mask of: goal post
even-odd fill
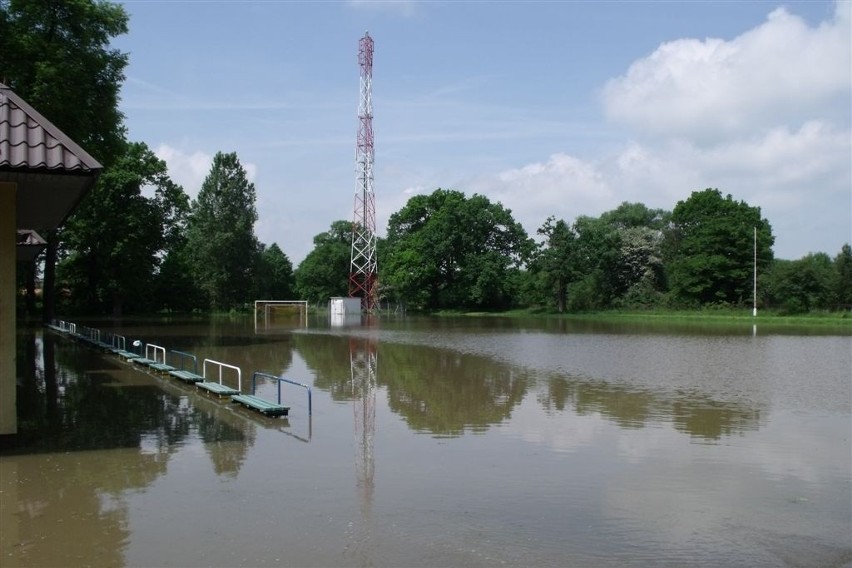
[[[254,309],[255,331],[281,326],[292,327],[295,321],[299,323],[296,325],[307,327],[308,323],[308,301],[304,300],[256,300],[254,303]]]

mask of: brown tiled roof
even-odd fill
[[[16,185],[16,229],[52,230],[60,226],[76,207],[95,182],[102,169],[101,165],[83,149],[5,85],[0,82],[0,182],[10,182]]]
[[[97,161],[5,85],[0,82],[0,169],[24,170],[48,172],[61,172],[96,173],[103,168]]]

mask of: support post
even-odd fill
[[[16,195],[17,187],[15,183],[0,182],[0,436],[17,434],[16,389],[16,350],[15,346],[16,328],[15,294],[16,282]]]

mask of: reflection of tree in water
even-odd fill
[[[522,401],[527,389],[526,377],[509,367],[485,358],[427,347],[384,344],[381,348],[379,382],[387,387],[390,408],[403,416],[412,428],[429,431],[436,435],[458,436],[466,430],[480,431],[509,417],[513,408]]]
[[[481,430],[506,419],[514,408],[522,399],[526,391],[526,380],[510,368],[487,359],[424,346],[403,345],[390,343],[379,343],[377,385],[387,389],[390,409],[404,417],[412,428],[431,432],[436,435],[455,436],[462,434],[466,429]],[[328,390],[335,400],[349,400],[353,395],[350,376],[349,341],[347,337],[328,335],[308,335],[294,338],[301,356],[316,374],[315,387]]]
[[[169,458],[197,431],[218,475],[237,473],[254,438],[254,427],[210,401],[197,400],[192,405],[182,389],[155,381],[129,365],[50,332],[25,330],[17,336],[18,373],[19,433],[15,447],[3,452],[9,457],[0,461],[0,478],[13,481],[14,490],[0,493],[3,513],[3,548],[13,547],[14,555],[6,559],[12,564],[49,566],[72,565],[124,565],[122,550],[129,538],[126,491],[146,487],[166,471]],[[94,452],[92,457],[80,460],[76,451]]]
[[[387,388],[390,409],[404,416],[410,427],[440,435],[459,435],[466,430],[480,430],[508,418],[514,406],[522,400],[528,388],[529,376],[525,371],[484,358],[444,349],[404,344],[380,343],[378,385]],[[760,410],[735,402],[721,402],[700,393],[672,393],[594,380],[568,379],[563,376],[546,377],[547,391],[537,398],[547,412],[570,410],[580,415],[599,413],[624,428],[641,428],[653,421],[671,421],[676,429],[698,438],[711,440],[757,428],[760,420]],[[344,336],[308,334],[293,337],[301,356],[316,373],[315,386],[329,391],[336,400],[348,400],[352,395],[349,373],[349,356],[348,339]]]
[[[103,448],[140,447],[143,436],[147,444],[163,449],[175,446],[189,434],[191,423],[190,413],[177,396],[170,395],[153,385],[123,384],[115,382],[122,371],[122,363],[101,356],[93,350],[74,343],[64,342],[61,349],[56,349],[56,337],[51,333],[44,333],[42,345],[42,365],[21,365],[35,374],[21,376],[19,391],[19,445],[30,451],[70,451]],[[35,333],[20,338],[23,343],[36,343]],[[31,347],[24,347],[24,353],[36,353]]]
[[[547,380],[548,388],[538,399],[547,411],[562,411],[569,407],[580,416],[598,413],[614,421],[620,426],[626,428],[642,428],[649,422],[671,420],[676,429],[695,437],[711,440],[757,428],[759,424],[760,414],[759,410],[732,402],[720,402],[698,393],[677,393],[673,395],[599,381],[568,380],[561,377],[552,377]]]
[[[349,338],[344,336],[311,334],[298,334],[293,336],[294,346],[308,367],[315,375],[314,387],[329,392],[333,400],[340,401],[350,401],[354,395],[351,382],[350,349]]]
[[[692,436],[710,440],[717,440],[724,436],[729,436],[758,428],[760,420],[760,410],[733,403],[723,403],[711,399],[704,395],[694,395],[687,399],[675,401],[672,405],[672,418],[676,429],[688,433]]]
[[[237,472],[254,437],[252,428],[222,412],[218,404],[201,400],[191,406],[183,393],[175,389],[164,389],[152,381],[137,382],[141,375],[129,365],[104,356],[85,346],[59,338],[48,331],[39,342],[35,332],[20,336],[18,345],[22,374],[19,389],[19,452],[88,450],[102,448],[143,448],[145,452],[171,453],[183,444],[194,428],[207,447],[217,473]],[[22,354],[35,360],[20,358]]]
[[[217,475],[227,474],[235,478],[245,460],[249,448],[253,445],[255,437],[255,429],[247,427],[243,430],[227,422],[220,409],[213,409],[209,411],[196,407],[194,411],[194,422],[198,430],[199,436],[204,443],[204,447],[212,463]]]
[[[166,471],[167,461],[157,454],[120,450],[97,451],[97,459],[79,459],[72,453],[50,454],[49,463],[39,454],[0,461],[0,479],[26,481],[17,483],[14,492],[6,491],[0,498],[4,507],[14,510],[14,522],[3,525],[4,542],[14,542],[14,555],[21,560],[20,565],[41,566],[68,566],[75,565],[124,566],[123,549],[131,536],[128,526],[127,506],[121,496],[128,490],[144,488]],[[17,565],[15,558],[6,557],[10,565]]]

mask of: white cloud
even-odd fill
[[[852,153],[852,133],[815,120],[794,130],[782,126],[754,136],[705,147],[681,139],[662,141],[654,146],[631,141],[610,158],[594,163],[564,154],[552,155],[549,160],[479,178],[463,185],[469,193],[479,193],[511,210],[514,217],[532,236],[550,214],[570,222],[580,215],[596,216],[619,205],[622,201],[639,202],[653,208],[673,209],[677,202],[688,198],[693,191],[714,187],[761,210],[772,226],[776,237],[775,254],[782,258],[799,258],[810,252],[822,251],[834,255],[852,236],[852,165],[849,158]],[[826,241],[832,244],[828,249],[823,245]]]
[[[642,133],[689,137],[692,141],[716,140],[720,137],[752,132],[756,128],[764,128],[817,118],[844,104],[843,112],[848,115],[848,98],[852,82],[852,43],[850,39],[850,2],[838,2],[834,19],[817,27],[810,27],[800,18],[782,9],[774,10],[763,24],[729,41],[718,39],[681,39],[663,44],[652,54],[632,64],[626,74],[609,81],[604,88],[603,101],[607,116],[612,120],[639,129]]]
[[[166,144],[160,144],[155,151],[156,155],[167,163],[170,178],[176,183],[182,186],[185,192],[193,199],[197,196],[204,179],[209,172],[212,162],[212,156],[197,150],[193,153],[189,153]]]
[[[462,185],[472,193],[478,193],[487,196],[492,203],[500,202],[503,206],[511,210],[513,217],[532,233],[551,215],[571,221],[578,215],[599,213],[606,210],[609,204],[613,203],[614,195],[601,170],[595,165],[565,154],[554,154],[545,162],[529,164],[520,168],[503,171],[493,176],[482,177]]]
[[[191,199],[195,199],[205,178],[210,172],[213,156],[199,150],[187,151],[163,143],[156,148],[155,154],[167,164],[169,176],[173,181],[181,186]],[[257,165],[252,163],[241,162],[241,166],[245,169],[247,178],[250,182],[254,182],[257,174]]]
[[[664,44],[650,56],[634,63],[626,74],[607,83],[603,101],[608,117],[635,128],[634,138],[608,155],[586,160],[563,153],[553,155],[547,160],[475,179],[459,186],[504,204],[532,236],[550,214],[570,222],[580,215],[597,216],[625,201],[640,202],[655,208],[671,209],[694,192],[711,186],[762,210],[776,234],[775,253],[780,258],[799,258],[812,251],[835,253],[852,238],[852,135],[850,128],[850,96],[852,89],[851,2],[839,2],[833,19],[813,28],[781,8],[771,13],[763,24],[730,41],[683,39]]]

